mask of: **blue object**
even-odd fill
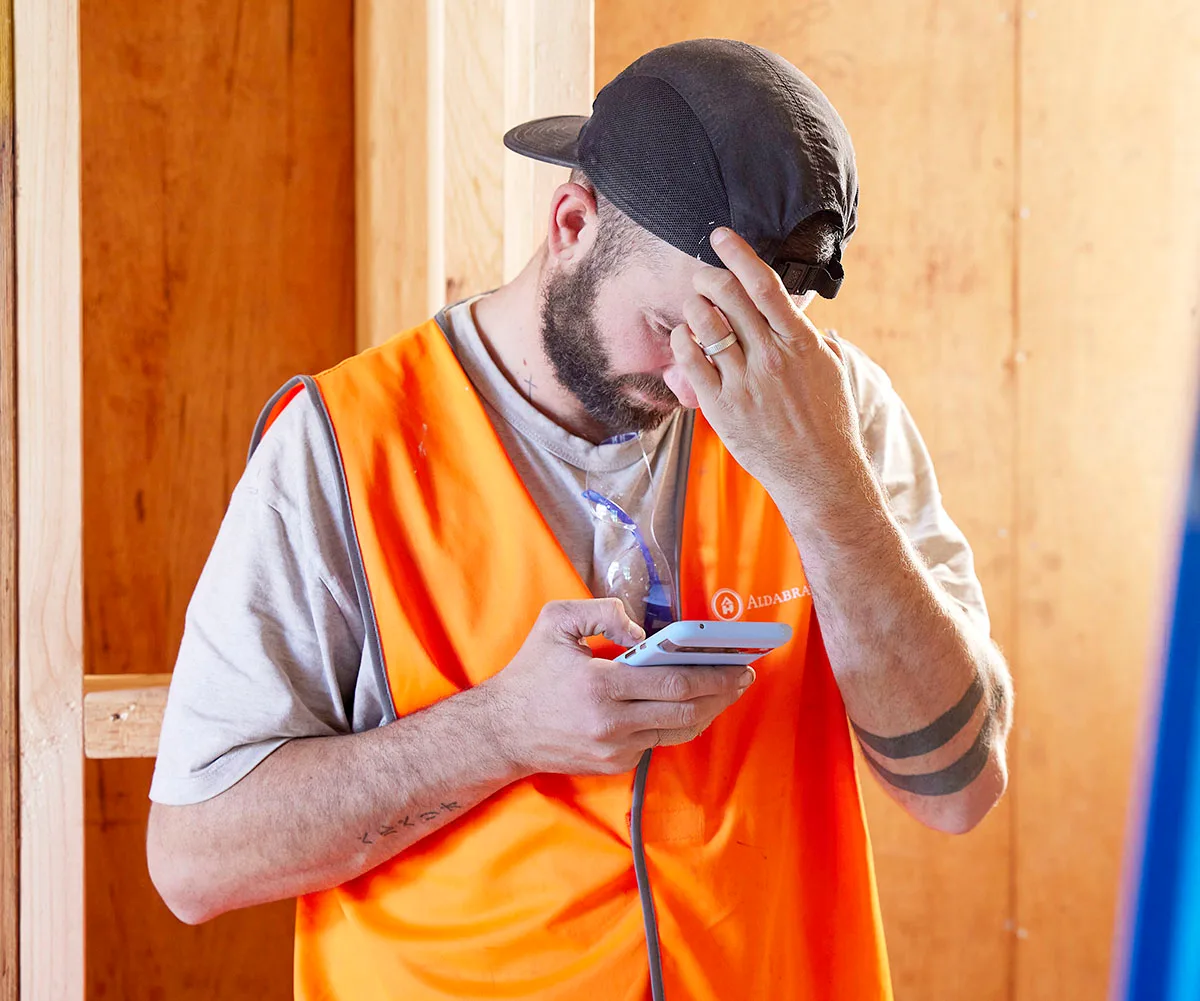
[[[593,515],[606,523],[617,526],[630,534],[633,545],[639,551],[646,564],[649,586],[643,626],[648,635],[654,633],[673,620],[669,596],[661,579],[649,548],[636,522],[614,501],[594,490],[588,489],[582,492],[582,496],[592,504]]]
[[[1154,758],[1151,768],[1140,842],[1131,857],[1137,902],[1124,920],[1124,950],[1118,957],[1112,997],[1138,1001],[1195,1001],[1200,998],[1200,427],[1195,441],[1172,624],[1167,645]]]

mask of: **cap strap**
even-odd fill
[[[824,265],[798,261],[788,261],[776,262],[773,266],[782,279],[786,289],[792,295],[799,295],[810,290],[816,291],[823,297],[832,299],[836,296],[844,280],[844,270],[839,260],[835,259]]]

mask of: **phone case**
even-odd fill
[[[683,620],[671,623],[618,657],[617,661],[634,666],[667,665],[682,666],[729,665],[747,665],[789,641],[792,635],[792,628],[785,623],[762,622],[728,622],[717,620]]]

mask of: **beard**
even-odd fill
[[[644,373],[613,376],[610,357],[604,345],[595,316],[596,293],[606,274],[594,251],[588,258],[571,271],[558,272],[549,276],[544,287],[541,311],[541,334],[544,351],[554,367],[558,380],[580,403],[587,414],[611,436],[625,431],[654,429],[680,408],[679,400],[661,378]],[[653,402],[649,404],[632,396],[638,392]]]

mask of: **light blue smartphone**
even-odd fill
[[[668,665],[674,666],[747,665],[789,641],[793,631],[788,624],[771,622],[729,622],[717,620],[682,620],[671,623],[617,657],[615,661],[635,666]]]

